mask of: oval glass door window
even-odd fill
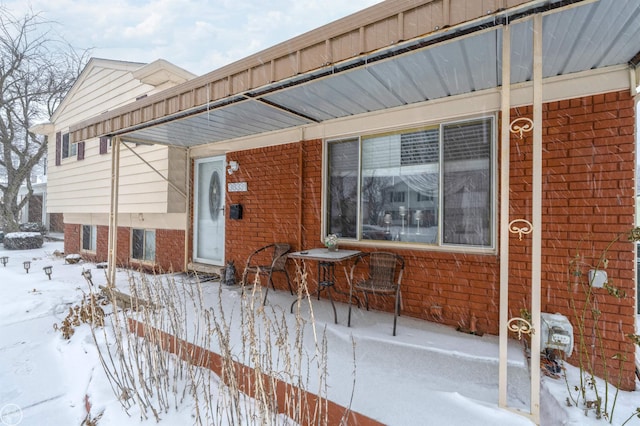
[[[209,187],[209,208],[211,217],[213,221],[217,221],[218,217],[218,211],[220,207],[221,200],[221,196],[220,179],[217,171],[214,171],[211,176]]]

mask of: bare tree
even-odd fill
[[[5,7],[0,6],[0,226],[7,231],[14,231],[18,229],[19,214],[32,194],[31,175],[46,153],[47,141],[28,131],[31,126],[47,119],[51,116],[77,78],[88,57],[88,51],[77,52],[61,38],[52,36],[53,23],[45,21],[37,14],[30,12],[16,19]],[[19,201],[18,197],[20,188],[24,183],[28,189],[27,196]]]

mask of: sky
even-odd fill
[[[307,0],[303,1],[287,0],[153,0],[55,0],[0,0],[0,4],[4,6],[16,17],[23,16],[30,9],[52,25],[52,29],[79,50],[92,49],[91,57],[149,63],[157,59],[164,59],[197,75],[201,75],[301,34],[380,2],[380,0]]]
[[[8,263],[0,269],[0,424],[16,426],[45,425],[79,425],[88,415],[101,426],[194,425],[195,402],[190,380],[176,379],[171,361],[167,358],[165,378],[175,384],[179,395],[188,388],[181,402],[161,414],[162,421],[158,423],[152,418],[142,422],[140,406],[135,404],[126,413],[119,402],[100,362],[99,350],[112,367],[105,344],[113,340],[115,315],[105,306],[105,327],[96,329],[95,339],[86,324],[74,327],[75,332],[68,341],[52,325],[61,326],[70,309],[78,305],[90,288],[80,272],[91,269],[93,287],[106,285],[104,273],[90,262],[67,264],[64,255],[54,255],[63,250],[63,242],[46,242],[40,250],[8,250],[0,243],[0,257],[8,256]],[[326,395],[332,401],[390,426],[420,425],[476,426],[487,425],[532,426],[532,422],[525,417],[498,407],[498,336],[475,336],[458,332],[452,327],[402,316],[398,318],[398,336],[392,336],[392,314],[354,308],[351,327],[346,326],[347,304],[336,303],[338,323],[334,324],[332,310],[327,300],[312,298],[311,308],[302,303],[299,316],[304,320],[304,353],[316,354],[309,320],[312,314],[319,339],[326,340]],[[242,360],[240,339],[252,334],[247,330],[246,313],[238,307],[241,293],[239,286],[222,286],[216,281],[203,282],[200,293],[195,291],[193,281],[178,278],[163,285],[183,294],[201,295],[201,303],[185,296],[185,302],[175,304],[177,310],[187,314],[177,320],[178,329],[182,323],[192,341],[219,351],[218,338],[201,330],[207,329],[191,309],[203,308],[217,313],[211,322],[219,323],[223,312],[228,325],[224,328],[237,359]],[[600,426],[610,423],[595,418],[593,411],[566,405],[567,392],[579,383],[578,369],[565,364],[567,380],[543,376],[541,390],[542,426]],[[528,372],[522,344],[515,339],[509,341],[508,405],[513,409],[528,410]],[[260,312],[271,312],[270,329],[281,330],[284,321],[292,346],[299,319],[288,311],[293,297],[286,291],[270,291],[266,309],[257,309],[255,325],[260,328]],[[612,424],[618,426],[633,415],[638,405],[637,392],[621,392],[615,397],[615,387],[609,386],[608,408],[616,401]],[[207,377],[208,371],[191,370],[198,390],[212,397],[212,405],[220,401],[217,377]],[[128,291],[128,272],[118,269],[117,283],[119,290]],[[314,363],[309,361],[310,389],[316,389]],[[122,337],[124,345],[141,343],[129,335]],[[278,343],[270,353],[275,357],[283,356]],[[51,280],[43,272],[44,266],[52,266]],[[295,370],[277,370],[283,378]],[[22,265],[27,259],[31,262],[28,274]],[[600,395],[604,395],[603,380],[598,380]],[[220,425],[231,424],[222,420],[205,423]],[[200,398],[200,414],[208,412]],[[631,419],[628,426],[640,424],[638,419]],[[251,404],[241,404],[241,409],[250,410]],[[155,290],[158,282],[150,278]],[[152,397],[149,403],[158,404]]]

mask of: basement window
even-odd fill
[[[82,225],[81,245],[81,249],[84,251],[94,252],[95,253],[97,249],[97,225]]]
[[[156,238],[155,230],[133,228],[131,236],[131,257],[136,260],[152,262],[155,261],[156,241],[155,236]]]

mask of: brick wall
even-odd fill
[[[76,254],[80,253],[80,245],[81,225],[77,224],[72,224],[64,223],[64,254]]]
[[[299,221],[301,201],[301,196],[309,186],[315,192],[319,186],[319,182],[306,183],[303,173],[310,173],[302,168],[302,164],[319,162],[320,141],[283,145],[233,153],[228,155],[227,161],[235,160],[241,164],[240,170],[229,176],[227,182],[248,182],[248,191],[227,193],[227,204],[243,204],[243,218],[239,220],[230,220],[227,215],[226,228],[226,260],[233,260],[240,275],[250,253],[262,246],[275,242],[289,243],[295,251],[303,244],[309,233]],[[276,287],[285,288],[287,283],[279,273],[274,279]],[[313,204],[316,197],[303,197],[303,203],[310,199]],[[310,152],[301,152],[306,147],[310,147]],[[309,219],[310,223],[315,224],[317,220]],[[313,209],[303,209],[308,213]],[[299,186],[302,178],[303,186]],[[318,231],[315,238],[319,238]]]
[[[104,262],[108,260],[108,244],[109,226],[104,226],[98,225],[97,228],[96,256],[96,262]]]
[[[593,304],[587,305],[584,337],[588,338],[587,351],[601,368],[606,357],[610,372],[619,368],[613,357],[620,353],[629,359],[623,366],[624,374],[623,389],[634,389],[634,345],[625,335],[635,333],[635,290],[634,271],[635,257],[634,244],[628,240],[628,234],[635,222],[635,133],[634,101],[626,91],[544,104],[543,150],[542,311],[551,313],[560,312],[569,318],[575,329],[588,295]],[[531,158],[532,136],[511,137],[511,197],[510,219],[531,218]],[[518,307],[530,306],[530,268],[531,238],[510,238],[510,316],[519,316]],[[604,289],[591,289],[586,285],[589,268],[606,269],[610,283],[625,293],[626,297],[614,297]],[[592,345],[598,333],[603,333],[604,357]],[[533,117],[531,107],[514,109],[511,116]],[[591,308],[603,313],[595,322]],[[573,361],[577,360],[580,347],[575,347]],[[580,340],[580,333],[575,333],[576,345]]]
[[[239,171],[229,177],[228,182],[248,182],[248,192],[227,193],[228,204],[241,203],[244,209],[243,220],[227,220],[226,257],[235,261],[241,274],[247,256],[256,248],[277,241],[291,244],[293,250],[321,246],[322,141],[315,140],[245,151],[230,153],[227,159],[238,161],[242,166]],[[432,320],[430,309],[432,305],[444,306],[444,322],[453,325],[466,325],[472,313],[476,315],[485,331],[497,332],[498,310],[498,264],[496,256],[442,253],[429,251],[395,250],[404,257],[407,265],[403,280],[403,314]],[[371,301],[371,308],[393,310],[392,298],[378,298]],[[276,277],[276,288],[286,289],[286,282],[280,277]],[[311,286],[315,286],[315,274],[310,274]],[[290,263],[290,273],[295,274],[294,265]],[[340,281],[337,286],[345,286]]]
[[[578,252],[585,263],[595,263],[602,251],[607,250],[609,279],[630,296],[619,300],[598,289],[595,294],[599,307],[607,316],[599,321],[606,332],[605,344],[607,356],[620,352],[626,354],[629,360],[623,367],[625,374],[622,386],[630,390],[634,386],[633,363],[633,346],[623,335],[634,332],[634,246],[624,238],[607,248],[609,244],[618,234],[628,232],[634,224],[635,201],[634,182],[635,153],[634,148],[634,103],[626,91],[544,104],[543,159],[542,311],[567,315],[574,323],[572,303],[580,307],[584,296],[567,282],[569,262]],[[240,171],[229,176],[229,182],[248,182],[248,192],[227,193],[227,204],[240,203],[244,208],[244,219],[227,221],[226,255],[235,261],[240,273],[248,254],[256,248],[276,241],[289,242],[294,250],[320,246],[321,204],[322,141],[315,140],[231,153],[227,157],[242,164]],[[499,334],[499,256],[396,249],[407,261],[403,282],[403,315],[429,320],[438,319],[431,314],[432,305],[443,306],[441,322],[453,326],[467,326],[471,315],[477,316],[479,331]],[[510,220],[521,218],[531,220],[532,137],[528,134],[523,138],[511,137],[511,189]],[[530,309],[531,238],[510,236],[510,317],[521,316],[520,308]],[[518,116],[531,117],[532,107],[512,109],[512,119]],[[374,308],[392,311],[392,300],[378,299]],[[275,287],[284,289],[286,284],[278,278]]]
[[[156,264],[160,267],[162,271],[180,271],[184,270],[184,231],[180,230],[158,229],[156,231]]]
[[[155,267],[151,268],[147,265],[141,264],[130,260],[130,247],[131,229],[127,227],[118,227],[117,266],[139,268],[159,271],[182,271],[184,263],[184,231],[178,230],[156,229],[156,258]],[[93,262],[103,262],[108,260],[108,226],[97,226],[97,243],[95,255],[90,253],[83,252],[82,255],[85,260]],[[82,224],[65,224],[65,230],[64,249],[66,254],[80,253],[81,231]]]

